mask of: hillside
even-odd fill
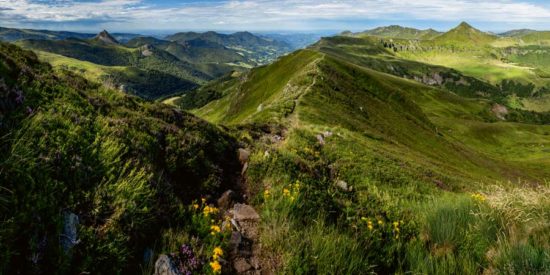
[[[221,64],[196,64],[182,60],[161,48],[150,44],[146,44],[133,48],[126,47],[118,43],[118,41],[106,32],[102,32],[92,39],[88,40],[73,39],[61,40],[24,40],[16,43],[25,48],[53,54],[48,59],[59,67],[72,68],[75,62],[83,61],[88,63],[88,68],[94,64],[99,67],[93,70],[106,73],[92,80],[105,80],[114,81],[115,86],[124,85],[128,92],[142,96],[148,99],[154,99],[168,95],[185,92],[205,83],[206,81],[222,75],[232,70],[232,66]],[[125,73],[120,74],[121,70],[104,70],[98,69],[105,66],[110,67],[125,67]]]
[[[334,37],[320,42],[312,48],[293,53],[268,66],[257,68],[242,77],[226,79],[226,86],[218,82],[205,91],[213,101],[192,111],[209,121],[237,129],[251,151],[245,177],[261,211],[263,264],[275,272],[300,270],[309,273],[363,273],[367,271],[378,273],[420,273],[475,274],[508,270],[542,272],[550,267],[547,236],[550,232],[543,224],[509,215],[514,211],[530,211],[540,219],[548,221],[549,201],[534,193],[547,194],[550,159],[546,154],[549,146],[550,116],[541,114],[544,120],[536,122],[515,116],[523,113],[509,108],[503,120],[493,99],[475,93],[474,79],[447,68],[400,59],[394,52],[367,38]],[[435,74],[452,74],[455,83],[464,83],[464,97],[437,83]],[[518,199],[519,193],[534,197],[533,209],[518,204],[507,209],[500,203]],[[533,252],[519,261],[511,256],[526,250]],[[422,78],[409,77],[421,73],[433,78],[433,83]],[[496,94],[500,90],[485,82]]]
[[[390,25],[392,26],[380,27],[362,32],[352,34],[355,36],[363,36],[367,35],[376,36],[387,38],[412,39],[429,40],[434,38],[442,34],[432,29],[422,30],[394,25]]]
[[[150,37],[139,37],[129,41],[126,45],[133,48],[139,47],[147,45],[152,45],[165,51],[175,56],[181,60],[193,63],[212,64],[227,63],[231,63],[235,64],[240,63],[252,63],[249,65],[256,65],[234,50],[229,49],[220,44],[199,38],[186,41],[181,43],[157,39]]]
[[[340,51],[362,59],[368,59],[369,64],[376,64],[376,69],[393,75],[417,78],[421,82],[441,86],[463,95],[473,92],[478,96],[482,94],[486,97],[491,97],[501,103],[528,111],[550,111],[550,105],[545,104],[540,98],[548,94],[550,83],[548,63],[545,56],[548,51],[544,35],[521,30],[513,37],[495,36],[479,31],[465,22],[448,32],[431,40],[385,38],[378,40],[366,37],[358,42],[339,43]],[[461,78],[471,78],[466,82],[476,82],[475,88],[457,87],[450,86],[461,86],[463,81],[453,81],[456,83],[446,83],[449,73],[455,75],[459,73]],[[437,66],[439,72],[447,70],[443,75],[439,74],[426,75],[425,65]],[[385,68],[378,62],[381,58],[393,62],[392,67]],[[372,49],[376,48],[378,53],[370,52],[371,56],[362,54],[359,50]],[[368,41],[370,46],[353,49],[350,44],[364,44]],[[406,72],[396,68],[401,67],[408,63]],[[533,37],[522,41],[522,36]],[[389,60],[389,56],[393,56],[394,61]],[[385,48],[380,53],[380,47]],[[417,72],[411,75],[410,71]]]
[[[0,43],[0,183],[0,247],[2,251],[0,273],[5,274],[29,273],[33,274],[56,273],[133,274],[146,272],[157,253],[179,249],[181,238],[203,238],[201,259],[208,259],[211,249],[219,242],[207,230],[205,235],[201,228],[209,227],[211,217],[203,223],[195,218],[190,206],[192,201],[208,195],[218,195],[228,188],[234,188],[234,181],[240,169],[236,156],[236,140],[218,128],[190,114],[174,110],[162,104],[150,103],[88,81],[67,71],[54,72],[49,64],[39,62],[35,54],[10,44]]]

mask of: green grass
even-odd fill
[[[1,92],[2,109],[0,131],[0,247],[0,274],[20,273],[23,268],[29,272],[64,273],[90,272],[103,274],[138,273],[145,264],[142,259],[145,249],[156,249],[157,254],[171,248],[158,244],[163,232],[187,232],[189,236],[199,237],[208,248],[216,243],[199,232],[197,224],[191,223],[193,215],[186,208],[191,201],[208,194],[217,195],[232,184],[233,171],[240,169],[235,156],[236,141],[220,129],[190,114],[177,111],[165,105],[144,101],[86,80],[68,71],[55,70],[48,64],[40,62],[35,54],[10,44],[0,43],[0,74],[4,88]],[[78,236],[79,242],[68,253],[62,250],[59,241],[63,232],[63,217],[66,210],[79,216]],[[16,99],[19,93],[25,96],[23,100]],[[196,251],[204,251],[199,244]]]
[[[247,176],[258,207],[262,209],[262,246],[273,271],[286,273],[333,272],[361,273],[372,271],[380,273],[413,272],[432,274],[477,274],[486,270],[497,270],[501,265],[490,255],[506,255],[503,239],[515,244],[537,234],[532,231],[512,232],[517,226],[546,231],[533,221],[511,221],[506,212],[521,211],[538,213],[545,208],[548,200],[536,200],[530,209],[520,205],[511,205],[507,211],[494,204],[492,191],[483,191],[487,201],[479,201],[469,195],[497,182],[501,186],[520,184],[522,192],[527,192],[529,185],[543,184],[550,176],[547,168],[550,160],[546,151],[549,145],[548,126],[514,122],[499,122],[491,112],[492,100],[464,91],[468,97],[394,76],[424,74],[434,70],[476,83],[474,79],[444,68],[400,59],[382,48],[360,38],[337,38],[322,41],[310,50],[298,52],[269,66],[253,70],[243,82],[224,90],[220,98],[193,112],[211,121],[234,127],[253,149]],[[538,241],[534,255],[525,261],[540,268],[540,251],[547,251],[548,241]],[[341,179],[354,188],[352,192],[344,192],[335,186]],[[284,141],[273,144],[268,137],[276,134],[285,136]],[[301,78],[288,77],[279,70],[285,66]],[[330,132],[321,146],[315,135]],[[302,186],[296,194],[292,190],[295,181],[300,181]],[[509,199],[516,191],[511,191],[501,195]],[[368,220],[375,221],[372,229],[368,229]],[[291,191],[289,197],[283,193],[285,188]],[[349,257],[348,261],[342,260],[342,255]],[[539,216],[540,220],[547,221],[547,217]],[[269,197],[262,195],[266,189]]]

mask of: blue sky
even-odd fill
[[[257,31],[338,31],[347,30],[358,31],[384,25],[397,24],[420,28],[434,28],[440,30],[448,30],[464,20],[483,30],[496,32],[521,28],[545,29],[550,30],[550,1],[544,0],[254,0],[242,0],[226,1],[218,0],[188,1],[166,0],[157,1],[149,0],[0,0],[0,26],[96,32],[100,30],[139,32],[194,30],[238,31],[242,30]]]

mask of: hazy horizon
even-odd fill
[[[526,28],[538,30],[550,30],[550,3],[540,0],[513,0],[483,1],[461,0],[452,1],[436,0],[422,0],[406,3],[401,0],[328,1],[292,0],[225,1],[219,0],[195,1],[185,1],[165,0],[161,1],[141,0],[0,0],[0,25],[5,27],[73,31],[94,33],[104,29],[115,32],[152,33],[168,33],[178,31],[205,31],[212,30],[222,32],[249,31],[258,33],[305,32],[313,33],[326,32],[337,32],[347,30],[356,32],[381,26],[398,25],[422,29],[432,28],[444,32],[464,21],[484,31],[497,32]]]

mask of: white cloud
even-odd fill
[[[84,21],[97,22],[125,28],[199,28],[206,29],[210,26],[224,25],[236,29],[288,29],[309,27],[320,21],[381,20],[418,20],[451,21],[467,20],[489,22],[510,22],[523,23],[550,22],[550,7],[521,1],[499,0],[415,0],[260,0],[254,1],[248,0],[217,2],[189,3],[174,7],[164,7],[148,5],[140,0],[102,0],[98,2],[78,2],[70,0],[51,1],[47,3],[25,0],[0,0],[0,19],[5,20],[17,25],[32,22],[55,22],[60,23]]]

